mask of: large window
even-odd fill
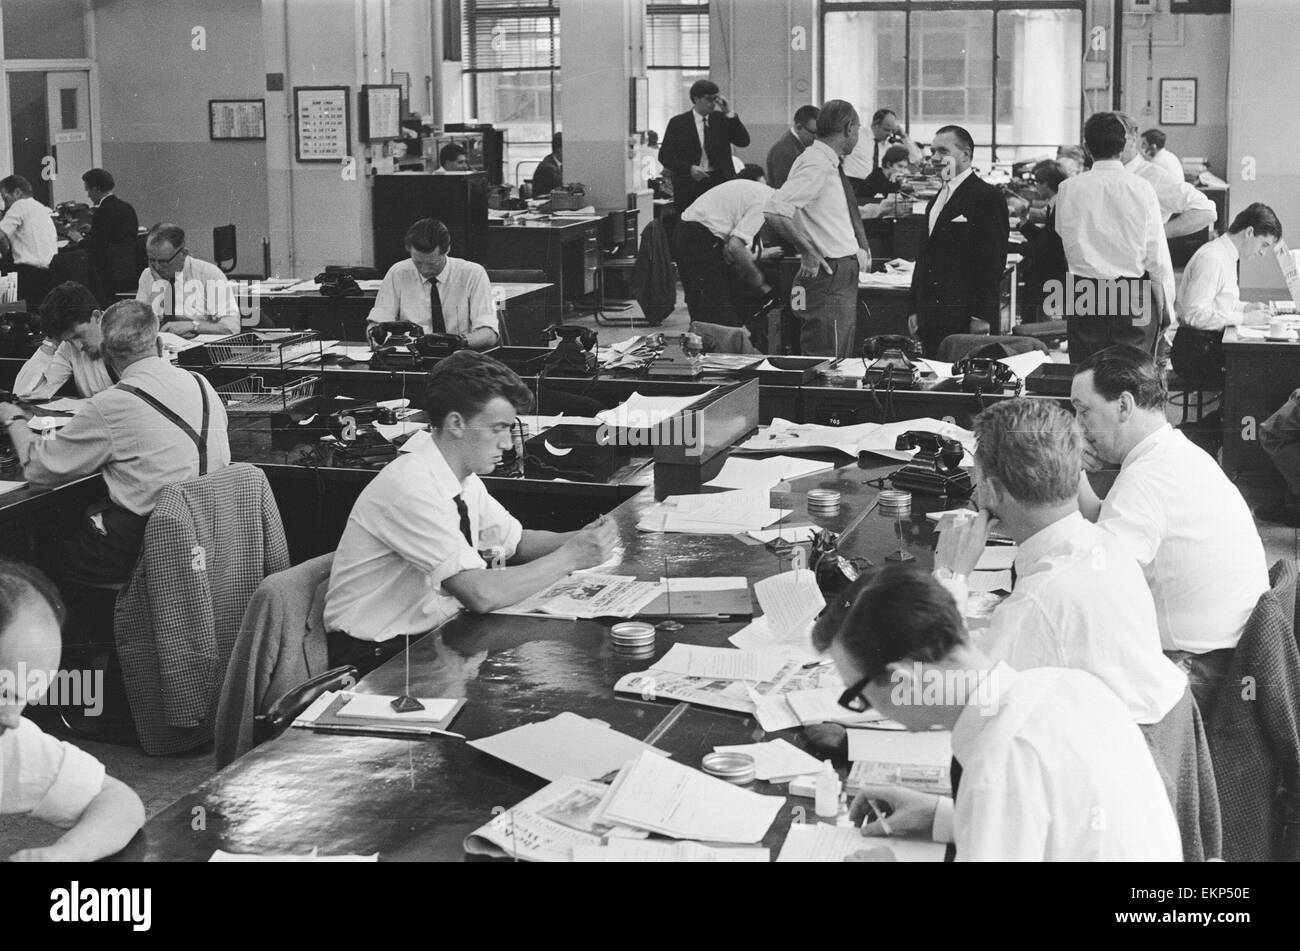
[[[987,168],[991,160],[1005,162],[1049,154],[1059,145],[1079,142],[1082,122],[1082,64],[1084,49],[1084,4],[1075,0],[956,0],[944,3],[913,0],[841,2],[822,0],[822,86],[826,98],[843,98],[854,102],[865,117],[879,108],[892,108],[915,138],[925,145],[941,125],[957,124],[969,129],[977,144],[976,165]]]
[[[560,37],[558,0],[463,0],[463,48],[467,115],[505,131],[505,180],[512,183],[530,178],[537,163],[550,152],[552,135],[559,115],[560,77]]]
[[[649,86],[649,127],[662,135],[670,117],[690,109],[689,89],[696,80],[708,77],[710,61],[709,38],[709,4],[695,0],[647,3],[645,19],[645,52]]]

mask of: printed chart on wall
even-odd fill
[[[320,162],[339,161],[349,156],[350,120],[348,102],[349,87],[294,87],[296,142],[296,159],[300,162]]]

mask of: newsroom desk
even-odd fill
[[[474,830],[545,785],[545,781],[448,737],[409,739],[330,735],[293,728],[241,758],[150,819],[118,858],[130,861],[206,861],[215,849],[239,852],[304,853],[317,846],[324,853],[378,854],[381,860],[464,860],[462,841]],[[723,647],[745,621],[686,621],[681,632],[659,634],[653,658],[627,659],[614,653],[608,641],[608,623],[463,614],[408,646],[413,695],[464,698],[468,701],[452,728],[474,740],[566,711],[593,718],[671,753],[676,761],[694,768],[715,745],[750,743],[764,735],[752,716],[613,693],[613,684],[626,673],[648,668],[676,642]],[[790,567],[762,545],[749,545],[732,536],[693,536],[638,532],[634,526],[654,499],[643,491],[612,510],[622,535],[617,572],[657,580],[669,560],[680,576],[743,575],[755,581]],[[854,465],[797,481],[790,496],[796,518],[840,531],[874,503],[877,493],[865,480],[888,470],[863,471]],[[870,512],[846,540],[845,551],[881,562],[900,542],[895,520]],[[902,541],[923,568],[932,565],[931,530],[918,497],[912,517],[902,523]],[[404,657],[400,654],[360,681],[357,691],[384,694],[402,693]],[[806,515],[806,491],[822,486],[839,490],[845,498],[839,515],[829,520]],[[799,798],[780,811],[763,841],[775,857],[795,814],[811,815],[811,801]],[[783,787],[759,781],[748,787],[761,794],[786,796]],[[804,742],[801,730],[781,734],[799,746]],[[193,827],[197,808],[206,818],[201,829]]]
[[[1274,475],[1276,470],[1259,445],[1258,430],[1265,420],[1284,404],[1292,392],[1300,386],[1300,342],[1276,342],[1255,338],[1242,338],[1235,328],[1226,328],[1222,345],[1225,368],[1225,386],[1223,394],[1223,415],[1224,437],[1222,452],[1222,466],[1230,475],[1249,470],[1262,470]]]
[[[547,298],[552,322],[559,322],[564,303],[595,292],[601,260],[600,228],[606,214],[579,218],[555,218],[523,221],[510,224],[494,220],[490,221],[487,231],[484,266],[490,269],[535,269],[543,271],[553,286]]]

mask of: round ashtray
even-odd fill
[[[653,648],[656,634],[654,626],[644,622],[623,622],[611,626],[610,635],[615,647],[636,648]]]
[[[705,773],[734,784],[742,785],[754,781],[756,768],[754,758],[746,754],[714,752],[703,757],[702,768]]]

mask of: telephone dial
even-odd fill
[[[558,343],[548,358],[546,366],[549,371],[572,372],[583,374],[591,374],[597,370],[598,362],[595,350],[598,338],[596,331],[587,328],[557,325],[547,326],[544,332],[549,340],[558,340]]]
[[[966,499],[973,493],[973,486],[969,472],[959,467],[964,455],[964,448],[958,440],[925,431],[906,431],[896,439],[896,450],[918,450],[911,460],[887,478],[894,488],[921,495],[942,496],[952,499]]]
[[[325,271],[317,275],[314,280],[320,285],[320,292],[322,296],[333,297],[360,296],[362,292],[355,278],[350,273]]]
[[[864,382],[877,386],[896,389],[914,388],[919,384],[921,370],[912,360],[922,358],[923,354],[920,340],[902,335],[880,335],[865,339],[862,349],[862,358],[873,360],[864,373]]]
[[[1023,386],[1021,380],[1009,366],[996,360],[982,357],[967,357],[953,365],[953,376],[960,377],[963,391],[977,394],[1000,393],[1007,389],[1013,389],[1018,394]]]

